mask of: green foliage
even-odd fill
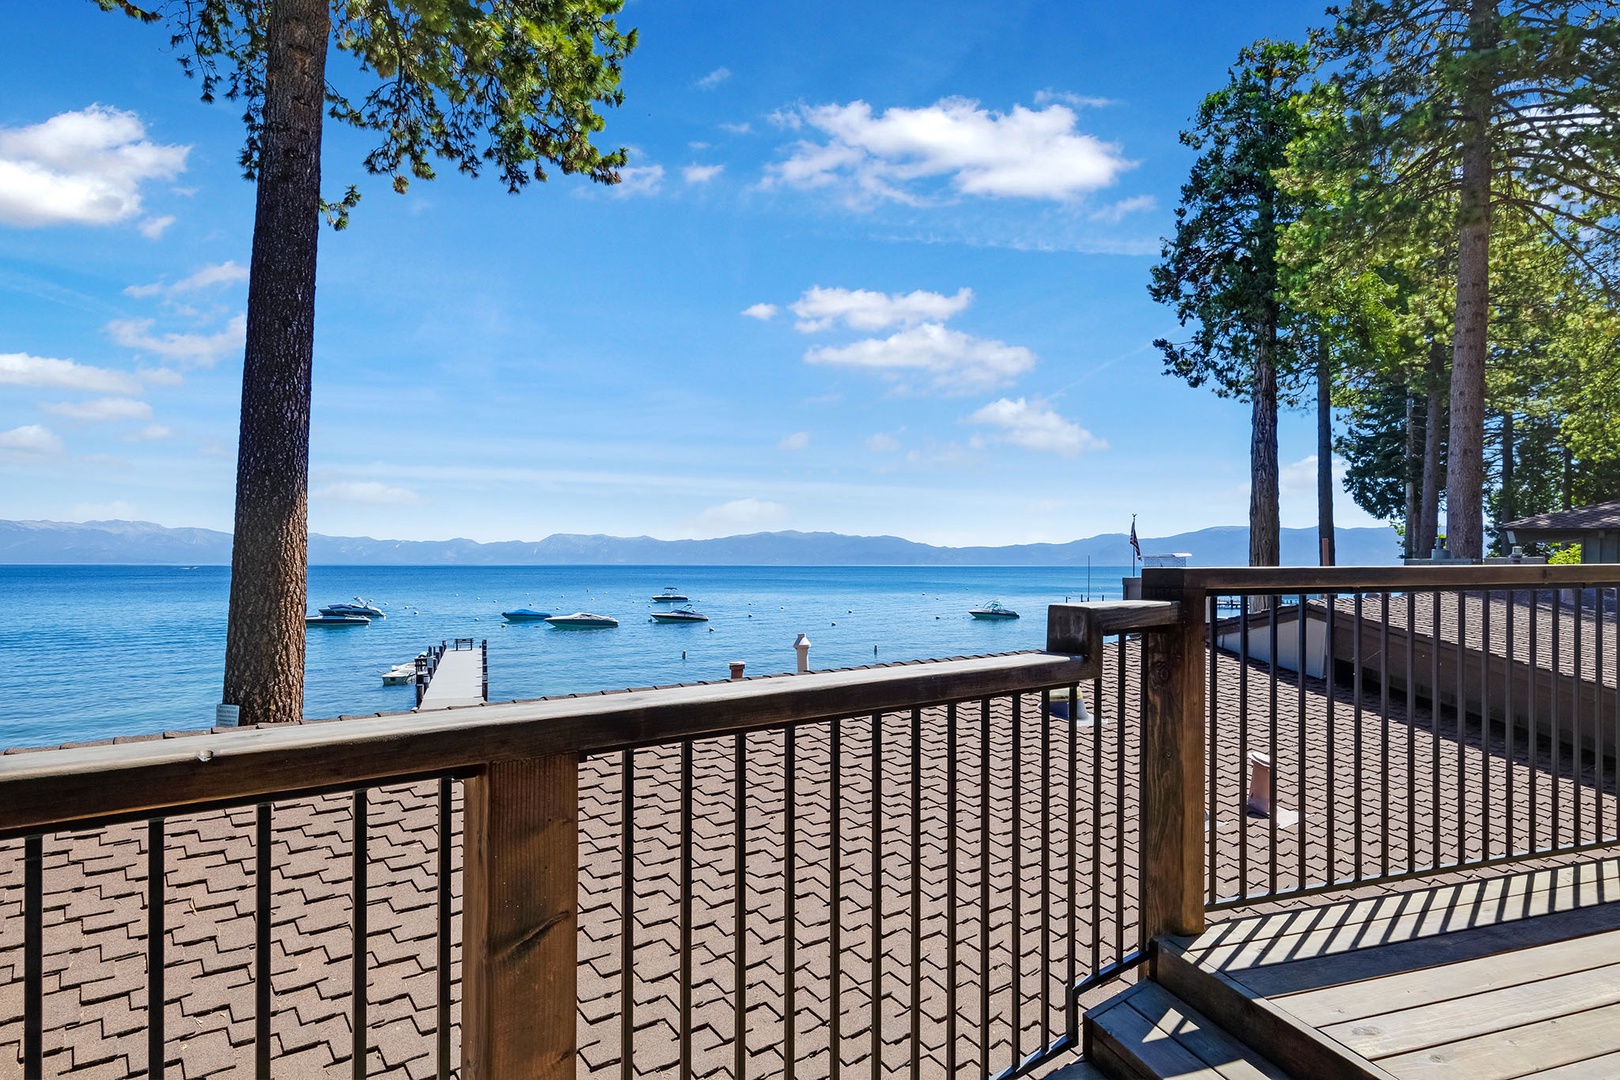
[[[1174,237],[1164,242],[1160,263],[1152,269],[1151,297],[1174,308],[1181,326],[1194,326],[1189,342],[1157,341],[1168,372],[1197,387],[1209,382],[1218,395],[1247,399],[1258,360],[1274,365],[1284,397],[1299,390],[1298,377],[1313,369],[1308,326],[1283,294],[1278,256],[1280,231],[1301,214],[1300,200],[1279,187],[1278,178],[1302,122],[1294,95],[1311,68],[1308,50],[1296,44],[1262,41],[1243,49],[1227,86],[1207,96],[1196,113],[1194,129],[1181,134],[1182,143],[1201,152],[1181,190]]]
[[[1573,543],[1564,546],[1559,550],[1549,556],[1547,560],[1549,565],[1572,565],[1581,563],[1582,551],[1580,543]]]
[[[547,165],[603,183],[616,183],[626,150],[599,151],[590,140],[605,127],[601,109],[622,105],[621,67],[636,44],[636,31],[619,32],[614,19],[624,0],[331,0],[331,44],[352,59],[343,78],[328,77],[326,99],[329,118],[380,136],[362,162],[369,173],[391,176],[393,189],[404,193],[413,179],[433,179],[435,160],[447,161],[469,176],[493,166],[511,192],[547,177]],[[147,11],[126,0],[95,0],[103,9],[121,11],[145,21],[167,18],[183,70],[200,80],[203,101],[224,97],[243,106],[246,137],[239,159],[247,178],[256,178],[261,150],[266,68],[266,29],[270,0],[175,0]],[[323,213],[336,228],[343,228],[360,196],[352,186],[342,199],[322,203]]]

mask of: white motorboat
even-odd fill
[[[371,619],[364,615],[357,614],[323,613],[315,615],[306,615],[306,626],[358,626],[369,625]]]
[[[1005,607],[998,601],[990,601],[979,608],[971,609],[969,613],[974,619],[993,620],[1001,620],[1016,619],[1020,617],[1016,611]]]
[[[528,608],[521,608],[501,613],[502,617],[509,622],[528,622],[543,621],[551,618],[551,613]]]
[[[696,612],[689,607],[685,608],[663,611],[655,611],[650,613],[653,621],[661,623],[685,623],[708,622],[708,616]]]
[[[376,606],[357,597],[355,603],[340,603],[318,608],[321,615],[356,615],[371,618],[380,618],[385,617],[385,613]]]
[[[548,616],[544,621],[557,628],[568,629],[611,628],[619,625],[617,620],[611,617],[583,612],[578,612],[567,615]]]
[[[689,597],[677,591],[674,586],[664,588],[662,593],[652,597],[653,602],[667,603],[684,603],[689,602]]]

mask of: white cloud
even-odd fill
[[[868,438],[865,444],[867,449],[874,452],[884,453],[898,451],[901,447],[900,441],[894,436],[884,433],[877,433]]]
[[[706,526],[723,528],[754,527],[782,520],[788,513],[786,506],[775,502],[753,498],[744,498],[704,509],[697,519]]]
[[[753,130],[750,123],[746,122],[736,122],[734,123],[722,123],[717,125],[723,130],[733,134],[751,134]]]
[[[311,497],[320,500],[377,505],[410,505],[422,502],[422,497],[415,492],[402,487],[392,486],[373,481],[352,481],[327,484],[311,491]]]
[[[726,67],[719,67],[696,81],[699,87],[706,90],[713,89],[729,79],[732,74]]]
[[[1066,201],[1111,185],[1121,172],[1135,165],[1120,156],[1120,147],[1076,130],[1077,113],[1064,103],[1033,110],[1016,104],[1010,113],[982,109],[977,101],[956,97],[921,108],[892,108],[878,115],[867,102],[803,107],[772,117],[782,127],[811,127],[826,137],[825,143],[803,140],[793,145],[787,159],[767,169],[766,183],[801,188],[844,186],[854,206],[886,198],[915,204],[927,198],[915,182],[929,178],[947,178],[956,192],[969,195]]]
[[[125,441],[138,442],[159,441],[173,436],[173,429],[163,425],[153,424],[145,427],[139,431],[125,436]]]
[[[40,406],[49,412],[72,419],[93,422],[142,419],[149,419],[153,412],[148,402],[129,398],[102,398],[83,402],[44,403]]]
[[[160,357],[165,361],[185,368],[210,367],[226,356],[242,351],[245,338],[245,316],[237,315],[230,320],[225,329],[215,334],[166,333],[159,335],[153,333],[154,319],[112,320],[104,329],[118,345]]]
[[[665,172],[663,166],[655,164],[650,166],[626,167],[619,169],[619,182],[608,189],[614,195],[621,198],[656,195],[661,189]]]
[[[743,310],[742,315],[762,321],[767,321],[774,317],[779,310],[776,305],[761,302],[754,304]]]
[[[40,425],[27,425],[4,432],[0,432],[0,455],[52,455],[62,452],[62,443],[59,437],[49,429]]]
[[[1129,214],[1156,209],[1157,201],[1153,195],[1145,194],[1117,201],[1088,215],[1093,220],[1116,224]]]
[[[809,288],[790,308],[800,319],[795,328],[806,333],[828,329],[840,320],[853,329],[868,331],[884,329],[891,326],[915,326],[924,322],[944,322],[970,305],[973,297],[971,289],[963,287],[953,296],[920,290],[907,294],[887,294],[879,292],[817,287]]]
[[[778,444],[778,448],[785,451],[800,451],[808,448],[812,439],[808,432],[799,431],[784,437]]]
[[[0,354],[0,384],[4,384],[116,394],[129,394],[139,392],[139,382],[128,374],[66,360],[38,357],[20,353]]]
[[[1037,357],[1029,349],[995,340],[983,339],[930,322],[897,332],[886,339],[866,339],[846,346],[811,349],[804,357],[807,362],[877,370],[903,385],[906,372],[930,375],[932,388],[946,393],[966,393],[1003,384],[1034,367]]]
[[[724,170],[724,164],[711,164],[709,165],[691,165],[683,168],[682,173],[684,180],[690,184],[706,184],[721,174]]]
[[[999,440],[1031,450],[1054,453],[1071,457],[1088,450],[1105,449],[1107,444],[1080,426],[1066,419],[1039,401],[1032,402],[1021,397],[1015,400],[1003,398],[982,407],[969,418],[971,422],[1000,429]]]
[[[145,238],[153,240],[160,239],[163,233],[178,219],[171,214],[162,216],[144,219],[138,226],[138,230]]]
[[[1038,105],[1044,105],[1055,101],[1062,102],[1078,108],[1100,108],[1119,104],[1115,100],[1102,97],[1081,95],[1070,92],[1044,89],[1035,93],[1034,102]]]
[[[28,227],[68,224],[109,225],[139,216],[142,208],[140,186],[147,180],[173,178],[184,170],[189,147],[160,145],[146,140],[144,126],[134,113],[93,105],[85,109],[60,114],[34,126],[0,129],[0,223]],[[162,229],[154,218],[144,227]]]
[[[249,269],[228,260],[221,264],[206,266],[174,283],[159,282],[145,285],[134,285],[126,287],[123,291],[126,295],[137,298],[160,296],[173,297],[180,294],[194,292],[220,285],[232,284],[248,281]]]

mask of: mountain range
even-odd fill
[[[309,562],[315,565],[996,565],[1129,565],[1131,556],[1126,533],[1109,533],[1059,544],[1047,543],[986,547],[941,547],[890,536],[852,536],[827,532],[780,531],[701,540],[681,540],[558,533],[537,541],[477,542],[461,538],[439,541],[406,541],[309,535]],[[148,522],[112,520],[75,523],[44,521],[0,521],[0,564],[229,565],[231,534],[202,528],[169,528]],[[1245,526],[1224,526],[1139,540],[1144,553],[1187,552],[1195,566],[1246,565],[1249,533]],[[1336,530],[1337,560],[1341,565],[1387,565],[1398,561],[1399,541],[1394,529],[1381,527]],[[1316,529],[1282,529],[1282,562],[1286,565],[1314,565],[1318,562]]]

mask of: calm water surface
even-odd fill
[[[1046,605],[1087,594],[1086,567],[316,567],[310,568],[308,609],[365,596],[389,613],[365,627],[310,627],[306,640],[306,717],[408,710],[415,703],[413,686],[382,686],[380,672],[447,638],[471,636],[489,641],[490,699],[498,701],[577,692],[725,678],[729,660],[744,660],[751,675],[793,670],[795,635],[809,635],[813,669],[1043,647]],[[0,747],[35,745],[209,726],[220,695],[228,595],[228,567],[0,567]],[[542,624],[506,624],[498,612],[526,606],[557,613],[586,610],[619,618],[617,629],[565,631]],[[673,584],[712,620],[705,624],[655,624],[648,619],[652,596]],[[974,621],[966,611],[992,598],[1023,613],[1023,619],[1003,622]],[[1090,595],[1118,599],[1121,567],[1094,567]]]

